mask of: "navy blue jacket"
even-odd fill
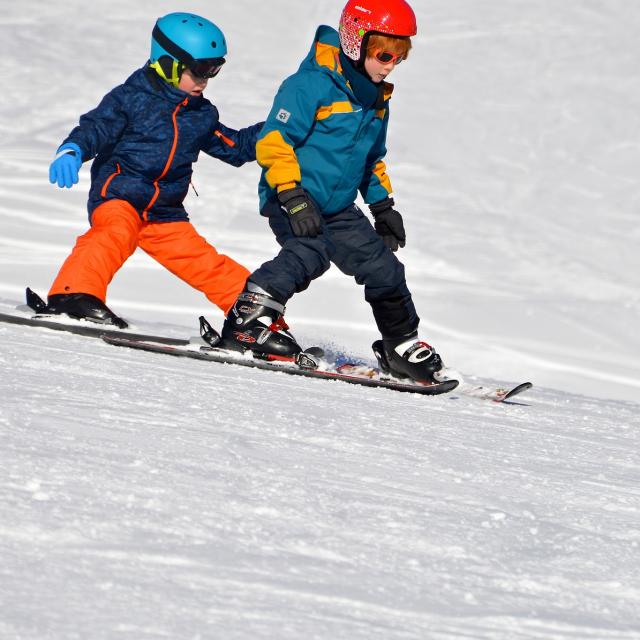
[[[123,199],[133,205],[143,219],[153,222],[189,220],[183,205],[190,183],[193,165],[201,151],[236,167],[255,159],[255,146],[261,123],[237,131],[220,124],[217,108],[202,96],[191,96],[161,80],[151,68],[141,68],[133,73],[125,82],[108,93],[96,108],[81,116],[79,123],[64,142],[74,142],[81,149],[83,162],[93,159],[88,207],[90,216],[97,206],[109,199]]]

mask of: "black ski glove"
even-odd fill
[[[369,206],[375,222],[374,226],[376,231],[382,238],[386,246],[393,252],[397,251],[399,247],[404,247],[406,243],[406,235],[401,214],[393,209],[394,201],[392,198],[388,197],[383,200]]]
[[[322,233],[321,219],[315,205],[305,190],[300,187],[296,187],[282,191],[278,195],[278,199],[280,203],[286,210],[289,215],[290,222],[294,235],[299,236],[315,237]]]

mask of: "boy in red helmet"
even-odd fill
[[[429,382],[444,365],[435,350],[417,337],[419,320],[405,280],[404,268],[394,252],[405,245],[405,232],[401,215],[394,208],[391,184],[383,161],[392,86],[385,81],[394,68],[409,56],[411,37],[417,33],[415,14],[405,0],[349,0],[343,11],[339,31],[325,25],[318,28],[311,50],[297,72],[283,82],[257,144],[257,160],[264,169],[259,187],[261,214],[266,217],[282,249],[277,256],[254,271],[224,323],[222,335],[227,347],[291,355],[301,350],[282,319],[286,302],[295,293],[303,290],[333,264],[364,286],[365,298],[370,304],[382,338],[372,345],[382,369],[398,376]],[[359,190],[375,222],[373,226],[354,202]]]
[[[218,253],[191,225],[183,201],[189,189],[192,166],[201,151],[234,166],[255,160],[255,143],[262,123],[236,131],[221,124],[217,108],[202,96],[207,84],[221,69],[227,52],[226,40],[220,29],[207,19],[188,13],[171,13],[157,20],[152,35],[149,62],[107,94],[96,108],[80,117],[79,124],[64,141],[50,167],[50,182],[69,189],[78,182],[78,173],[83,162],[93,159],[88,207],[91,229],[78,238],[74,249],[61,268],[50,290],[46,307],[38,311],[42,314],[61,314],[125,328],[128,324],[105,305],[107,287],[116,272],[138,246],[170,271],[201,292],[226,314],[243,288],[249,273],[247,269],[227,256]]]

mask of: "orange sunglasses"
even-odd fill
[[[401,63],[405,58],[405,54],[399,54],[397,55],[387,51],[379,50],[374,53],[374,57],[381,63],[386,64],[392,62],[396,65]]]

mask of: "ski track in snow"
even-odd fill
[[[471,382],[489,386],[532,379],[535,389],[503,406],[455,394],[426,398],[119,349],[92,339],[0,324],[0,638],[10,640],[276,639],[487,640],[640,640],[640,538],[639,396],[640,377],[639,130],[637,66],[640,8],[621,0],[567,0],[551,8],[545,0],[414,1],[420,28],[410,60],[396,70],[387,163],[409,239],[401,254],[427,339]],[[0,52],[7,68],[20,70],[3,88],[0,119],[3,152],[0,161],[0,311],[20,306],[27,284],[44,295],[76,236],[85,231],[89,166],[73,190],[59,190],[47,183],[48,166],[57,145],[85,112],[147,58],[149,29],[158,15],[179,9],[169,2],[69,1],[61,5],[25,0],[6,7],[0,20]],[[207,90],[227,126],[240,127],[264,119],[281,80],[297,68],[318,23],[336,24],[342,2],[245,1],[216,5],[194,0],[188,8],[218,21],[231,45],[226,68]],[[197,229],[218,248],[254,269],[278,250],[257,208],[258,167],[231,168],[202,156],[186,204]],[[221,312],[139,252],[115,276],[108,303],[142,331],[185,337],[196,335],[198,314],[220,325]],[[360,287],[334,269],[289,303],[286,317],[301,341],[370,360],[376,332]]]

